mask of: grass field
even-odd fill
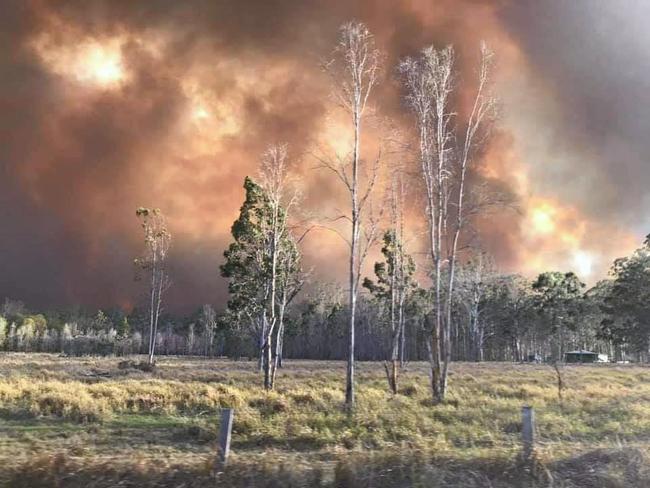
[[[255,363],[185,358],[160,358],[155,372],[119,367],[120,358],[64,358],[53,355],[1,354],[0,359],[0,484],[13,487],[204,486],[311,486],[371,487],[441,486],[497,487],[532,486],[599,487],[650,486],[650,477],[646,468],[650,449],[650,368],[628,365],[566,366],[564,400],[559,402],[555,372],[549,366],[533,365],[454,363],[447,403],[431,406],[426,364],[410,364],[401,381],[401,394],[389,395],[381,363],[360,363],[358,369],[358,407],[349,415],[343,407],[343,362],[289,361],[279,374],[276,392],[264,393]],[[235,407],[232,454],[228,469],[211,479],[219,413],[221,407]],[[535,407],[537,422],[537,462],[531,467],[520,462],[520,409],[526,403]]]

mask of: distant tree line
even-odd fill
[[[78,308],[71,310],[31,313],[21,301],[6,299],[0,310],[0,350],[10,351],[59,353],[72,356],[95,355],[113,355],[150,354],[151,350],[149,341],[150,327],[150,316],[147,309],[137,309],[128,314],[119,309],[91,312]],[[161,325],[154,338],[157,354],[170,355],[199,355],[212,356],[224,354],[225,343],[222,337],[217,341],[218,328],[216,312],[212,306],[206,305],[187,317],[173,317],[168,314],[161,316]]]
[[[499,274],[489,258],[481,254],[459,266],[453,305],[451,343],[453,361],[525,361],[533,354],[553,361],[569,350],[585,349],[610,355],[611,360],[648,361],[650,344],[650,239],[628,257],[616,259],[610,277],[587,289],[574,273],[545,272],[532,281],[516,274]],[[136,309],[128,314],[118,309],[89,312],[78,308],[61,311],[32,311],[19,301],[6,299],[0,309],[0,350],[60,353],[73,356],[148,354],[149,316],[146,309]],[[259,330],[234,319],[231,310],[227,308],[218,312],[209,304],[186,316],[162,315],[155,339],[157,355],[227,356],[236,359],[260,359]],[[349,315],[345,293],[338,284],[313,284],[284,316],[284,342],[282,353],[285,358],[345,359],[347,352],[347,330]],[[366,292],[359,295],[356,352],[358,360],[382,361],[392,357],[394,330],[392,325],[390,293],[376,283],[390,282],[387,269],[381,262],[374,268],[377,276],[366,279]],[[428,360],[426,343],[432,312],[430,290],[414,282],[409,283],[403,306],[403,335],[398,348],[398,361]],[[391,241],[388,236],[385,247],[388,258]]]

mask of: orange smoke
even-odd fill
[[[474,223],[480,230],[480,242],[504,269],[532,274],[549,269],[574,269],[586,280],[602,276],[612,258],[636,245],[634,233],[592,216],[577,202],[558,194],[542,177],[559,161],[566,165],[573,161],[547,157],[548,135],[538,127],[549,125],[554,107],[549,87],[533,72],[525,49],[504,27],[501,12],[509,2],[407,1],[384,0],[355,2],[261,3],[255,13],[233,2],[205,2],[192,9],[178,3],[131,2],[83,2],[65,9],[54,9],[47,1],[26,2],[24,22],[18,23],[6,76],[0,82],[3,112],[20,116],[3,122],[8,142],[0,150],[0,162],[9,161],[4,184],[20,222],[5,218],[5,229],[20,229],[20,239],[37,244],[26,250],[6,239],[0,255],[8,256],[0,293],[30,300],[31,278],[50,293],[33,291],[32,299],[49,303],[137,303],[137,287],[131,287],[131,258],[140,252],[141,238],[134,212],[139,205],[156,206],[166,212],[173,236],[171,302],[178,307],[225,300],[225,284],[218,278],[218,266],[243,197],[243,177],[256,175],[259,155],[269,143],[288,141],[302,189],[301,217],[322,222],[344,213],[349,202],[336,177],[322,170],[315,171],[314,151],[345,156],[350,142],[349,121],[331,106],[329,82],[318,66],[333,48],[338,25],[352,18],[366,21],[386,54],[385,78],[371,102],[378,117],[363,128],[364,160],[372,161],[382,137],[381,119],[390,118],[407,141],[413,129],[392,70],[399,59],[429,44],[456,44],[459,70],[459,123],[471,100],[479,43],[484,38],[497,54],[495,89],[503,102],[502,117],[472,181],[512,196],[518,209],[501,209]],[[332,232],[319,230],[303,241],[308,266],[314,265],[316,279],[340,280],[345,274],[346,244]],[[407,213],[411,247],[416,254],[424,250],[423,206],[413,154],[387,159],[387,165],[404,164],[413,175]],[[344,220],[332,226],[345,233]]]

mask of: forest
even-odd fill
[[[650,316],[646,298],[650,292],[650,248],[645,245],[630,256],[616,261],[612,277],[587,289],[574,273],[547,272],[532,280],[516,275],[498,274],[488,257],[481,256],[460,266],[453,312],[452,358],[456,361],[526,361],[529,355],[539,354],[543,359],[556,360],[560,351],[584,349],[608,354],[615,361],[647,361],[648,324],[644,317]],[[121,355],[147,353],[149,324],[146,311],[137,308],[128,314],[118,308],[91,312],[79,308],[57,311],[33,311],[17,300],[5,299],[0,316],[0,349],[7,351],[63,353],[70,356],[93,355]],[[226,356],[235,359],[258,358],[259,333],[250,323],[233,321],[230,309],[217,311],[210,305],[204,305],[191,315],[178,317],[165,313],[160,318],[161,327],[156,336],[156,355]],[[316,283],[313,290],[305,293],[289,307],[284,322],[281,357],[299,359],[344,359],[347,309],[342,289],[333,283]],[[392,339],[390,294],[372,285],[360,297],[357,330],[357,358],[363,361],[382,361],[388,357]],[[399,340],[399,361],[427,360],[426,339],[430,298],[427,290],[413,283],[402,309],[404,325]],[[385,261],[376,264],[380,274],[366,279],[385,280]]]

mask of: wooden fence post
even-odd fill
[[[523,458],[527,461],[532,458],[534,450],[534,442],[535,420],[533,407],[529,406],[524,406],[522,409],[522,432],[523,454]]]
[[[234,414],[234,409],[228,408],[222,410],[218,440],[219,444],[218,446],[217,469],[222,469],[226,465],[230,450],[231,437]]]

